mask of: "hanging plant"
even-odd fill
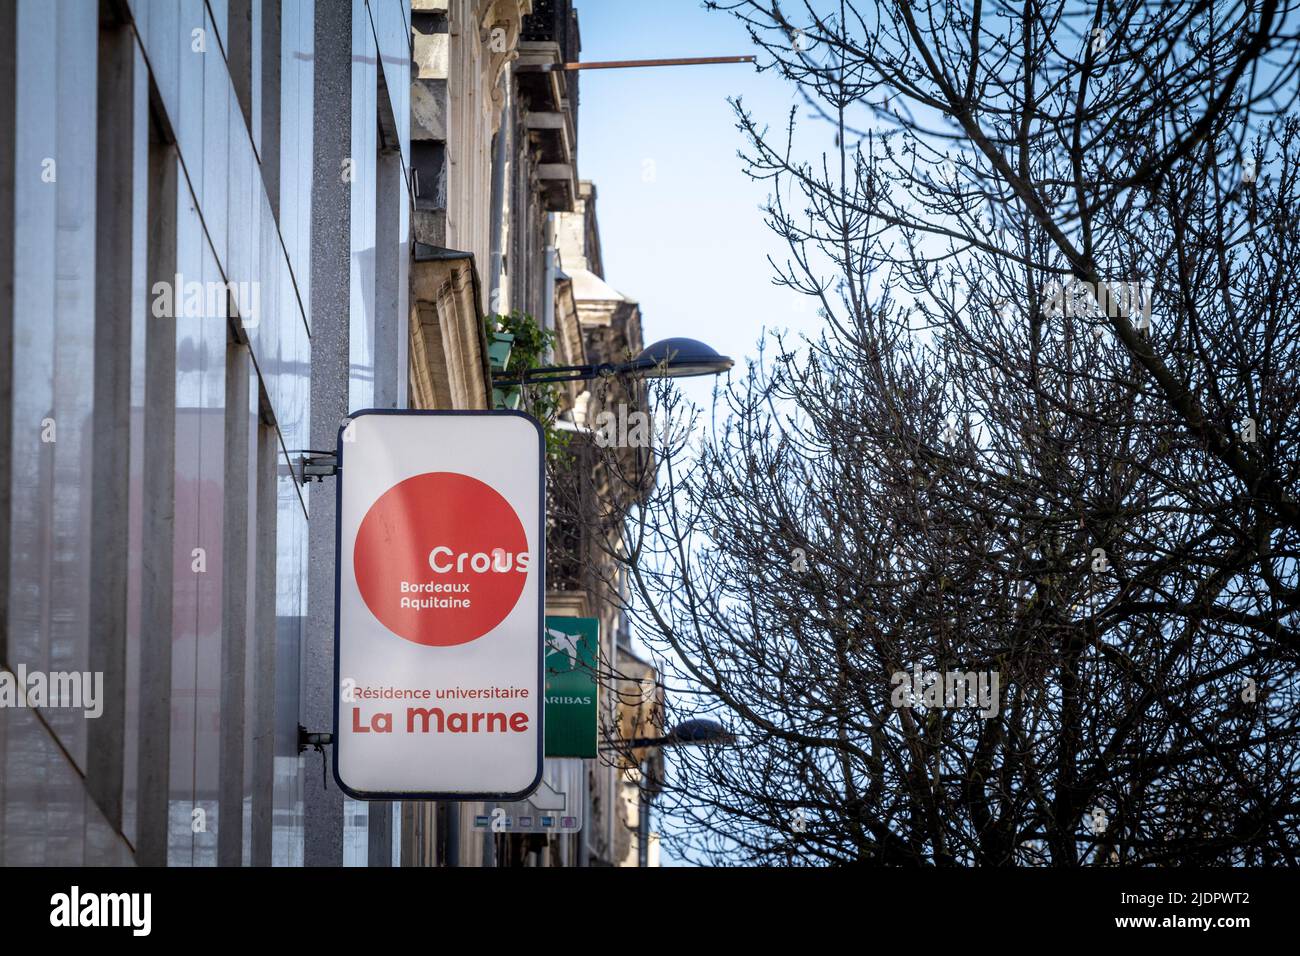
[[[492,315],[485,318],[490,358],[495,369],[499,358],[504,364],[504,370],[517,381],[525,372],[542,367],[555,344],[555,331],[543,329],[531,315],[514,310],[508,315]],[[548,458],[553,465],[567,457],[570,434],[555,427],[563,388],[562,383],[512,384],[507,383],[493,388],[495,407],[523,410],[541,422],[545,433]]]

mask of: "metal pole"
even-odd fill
[[[546,220],[546,236],[547,244],[544,251],[545,269],[543,312],[543,329],[548,332],[555,331],[555,294],[557,266],[557,250],[554,238],[554,213],[548,213]],[[549,346],[543,360],[548,364],[554,359]]]
[[[656,59],[609,61],[575,62],[520,66],[519,71],[536,72],[576,71],[581,70],[631,68],[690,65],[699,65],[756,62],[753,55],[738,56]]]
[[[503,103],[496,137],[491,190],[489,269],[489,300],[486,308],[489,314],[504,314],[501,298],[504,257],[503,246],[505,197],[508,185],[506,171],[513,145],[513,124],[511,114],[511,72],[508,64],[502,75],[503,93]]]
[[[639,796],[640,804],[638,812],[638,868],[648,868],[649,817],[651,801],[648,793],[647,782],[647,761],[642,761],[640,765],[640,781]]]
[[[447,810],[446,816],[447,826],[446,849],[447,856],[446,865],[450,867],[460,867],[461,863],[460,842],[460,830],[461,824],[460,803],[449,800],[446,804]]]

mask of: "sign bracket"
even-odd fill
[[[322,481],[326,477],[336,477],[340,471],[337,455],[333,452],[309,450],[304,450],[297,458],[300,482],[304,484],[311,481]]]
[[[334,743],[333,733],[310,732],[300,723],[298,729],[298,754],[304,753],[309,747],[323,752],[323,746],[328,746]]]

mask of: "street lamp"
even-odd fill
[[[720,355],[709,346],[696,340],[683,337],[674,337],[657,342],[644,349],[637,358],[624,367],[628,373],[644,377],[689,377],[723,373],[735,365],[731,358]]]
[[[688,746],[714,746],[732,743],[737,738],[725,726],[715,721],[701,718],[681,722],[665,736],[652,738],[648,737],[634,738],[609,744],[599,748],[604,751],[632,750],[653,747]]]
[[[645,737],[633,738],[602,746],[600,750],[607,752],[613,750],[627,752],[637,749],[656,747],[663,748],[673,746],[717,746],[735,742],[736,736],[719,722],[702,718],[696,718],[679,723],[665,736],[654,738]],[[654,793],[648,790],[641,783],[637,830],[638,834],[638,865],[645,868],[648,864],[649,822]],[[639,768],[642,781],[646,778],[645,762],[641,761]]]
[[[657,342],[646,348],[632,361],[619,364],[605,363],[570,366],[550,366],[516,372],[501,371],[493,374],[493,385],[516,385],[588,380],[603,376],[620,375],[641,378],[666,377],[688,377],[724,373],[735,364],[730,357],[722,356],[709,346],[696,340],[683,337],[674,337]]]

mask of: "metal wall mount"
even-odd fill
[[[296,460],[299,481],[304,484],[311,481],[321,481],[326,477],[335,477],[339,472],[338,458],[334,452],[303,450]]]

